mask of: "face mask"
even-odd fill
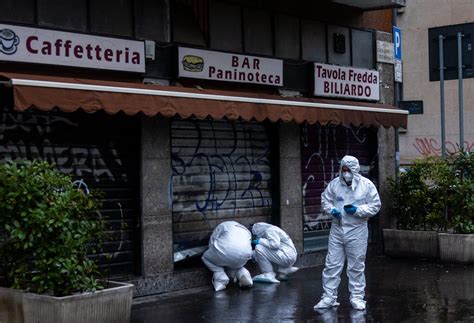
[[[347,182],[351,182],[353,178],[353,174],[350,172],[343,172],[342,175],[345,181]]]

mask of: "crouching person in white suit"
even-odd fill
[[[203,262],[213,273],[212,283],[216,292],[225,289],[229,281],[229,277],[238,282],[240,287],[245,288],[250,288],[253,284],[251,276],[248,270],[244,266],[252,257],[252,252],[251,241],[252,237],[250,232],[246,227],[235,221],[227,221],[218,225],[214,230],[209,241],[209,247],[202,257]]]
[[[255,258],[262,274],[252,277],[254,281],[274,283],[278,283],[282,280],[287,280],[289,274],[296,272],[298,268],[293,266],[297,258],[297,251],[289,235],[279,227],[263,222],[253,224],[252,231],[254,238],[252,242],[255,246]],[[274,266],[277,268],[275,273]]]

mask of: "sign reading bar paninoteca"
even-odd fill
[[[196,49],[180,47],[178,56],[179,62],[179,76],[182,77],[245,83],[252,83],[276,86],[283,86],[283,60],[218,52]]]
[[[314,92],[315,96],[335,97],[344,98],[351,98],[363,100],[375,101],[379,101],[379,72],[377,71],[350,67],[346,67],[324,64],[315,63],[315,83]]]
[[[24,62],[77,67],[145,73],[145,47],[143,41],[130,40],[67,32],[10,25],[0,24],[0,61]]]

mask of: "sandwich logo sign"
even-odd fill
[[[213,80],[233,82],[260,84],[274,86],[283,86],[283,62],[282,60],[218,52],[196,49],[180,47],[178,56],[179,64],[179,76],[182,77]]]
[[[24,62],[66,66],[135,72],[145,73],[145,45],[143,41],[128,40],[52,30],[0,24],[0,61]]]
[[[202,72],[204,67],[204,60],[202,57],[193,55],[187,55],[183,57],[182,64],[184,70],[190,72]]]

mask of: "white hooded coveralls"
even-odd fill
[[[297,256],[297,251],[289,235],[279,227],[263,222],[253,224],[252,231],[255,237],[259,239],[259,243],[255,248],[256,260],[262,272],[267,273],[273,272],[273,267],[272,263],[278,266],[277,271],[282,272],[289,268],[296,262]]]
[[[369,217],[375,216],[380,210],[381,202],[375,185],[368,179],[359,174],[360,168],[357,158],[350,156],[345,156],[341,161],[341,167],[346,166],[350,169],[353,175],[352,185],[348,186],[344,180],[340,171],[339,176],[330,182],[321,196],[323,209],[327,214],[331,214],[331,209],[336,208],[342,215],[340,220],[333,218],[329,236],[328,251],[322,276],[324,292],[323,296],[335,301],[337,300],[338,287],[340,282],[340,276],[347,256],[347,274],[349,281],[349,287],[351,303],[356,302],[364,302],[365,290],[365,263],[368,235],[368,228],[367,224]],[[357,211],[353,214],[346,214],[343,206],[349,204],[357,205]]]
[[[213,278],[213,284],[216,290],[224,289],[229,282],[229,278],[224,270],[233,278],[238,279],[241,284],[247,287],[251,286],[251,275],[243,266],[252,258],[251,233],[246,227],[239,223],[234,221],[227,221],[219,224],[214,230],[209,241],[209,247],[202,257],[204,264],[214,273]],[[245,283],[242,283],[244,279]]]

